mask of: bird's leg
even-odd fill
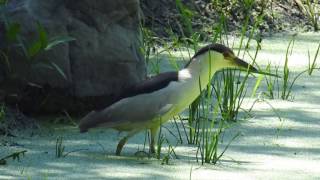
[[[152,128],[150,129],[151,135],[150,150],[150,151],[153,155],[155,152],[155,138],[158,131],[159,127],[154,127],[156,128]]]
[[[119,157],[122,150],[123,146],[124,146],[128,139],[128,136],[126,136],[120,140],[117,146],[116,153],[117,157],[118,155]]]
[[[120,154],[124,145],[125,145],[129,138],[133,136],[135,134],[136,134],[137,131],[130,131],[125,137],[120,140],[117,146],[116,153],[117,156],[120,156]]]

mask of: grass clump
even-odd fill
[[[309,50],[308,51],[308,67],[304,70],[298,73],[294,76],[291,74],[294,74],[290,71],[289,62],[290,56],[292,53],[294,47],[295,37],[296,36],[293,36],[288,45],[286,51],[284,63],[282,71],[280,70],[279,66],[274,66],[273,69],[275,73],[275,76],[265,76],[266,83],[267,87],[267,91],[262,94],[266,95],[266,96],[271,99],[280,98],[283,100],[291,100],[293,99],[292,90],[296,82],[303,74],[307,73],[310,77],[315,69],[319,69],[317,66],[317,60],[320,49],[320,43],[317,47],[316,53],[315,54],[313,58],[312,59]],[[266,68],[266,73],[271,73],[271,63],[269,63]],[[259,86],[260,82],[255,85]]]
[[[271,76],[267,76],[265,77],[267,88],[267,92],[264,92],[264,95],[271,99],[280,98],[280,87],[279,82],[280,84],[279,78],[276,78]],[[269,63],[266,68],[266,70],[267,72],[271,72],[271,63]],[[279,74],[279,68],[277,65],[275,68],[275,74]]]
[[[302,4],[302,2],[298,0],[296,0],[296,2],[298,1],[298,4],[304,13],[308,18],[313,27],[314,31],[319,31],[319,26],[318,22],[320,17],[320,8],[318,4],[314,1],[313,2],[310,0],[305,0],[305,4]]]
[[[56,158],[66,157],[64,156],[66,156],[65,151],[65,146],[63,144],[63,137],[59,136],[60,137],[57,137],[56,141],[55,150],[55,154]]]
[[[54,49],[56,46],[74,41],[75,39],[69,36],[60,35],[53,37],[48,37],[48,34],[44,26],[40,23],[36,21],[36,27],[35,31],[37,35],[34,39],[26,41],[29,39],[22,34],[23,30],[21,24],[17,22],[11,20],[10,17],[4,9],[7,8],[8,2],[9,1],[3,0],[0,3],[0,20],[4,25],[4,35],[3,35],[6,47],[0,50],[0,57],[1,62],[5,64],[7,76],[17,76],[17,69],[12,69],[10,57],[7,55],[13,52],[21,54],[26,61],[24,62],[27,66],[26,65],[25,71],[29,72],[36,68],[43,68],[55,71],[57,73],[63,78],[67,80],[67,77],[63,70],[55,62],[48,60],[39,60],[38,57],[45,52]],[[28,75],[29,73],[25,73]],[[23,79],[25,78],[21,77]]]
[[[221,76],[217,76],[219,77],[214,81],[213,90],[214,88],[214,94],[218,102],[220,113],[221,116],[223,120],[228,121],[236,121],[240,107],[242,103],[246,93],[246,89],[244,84],[240,82],[240,72],[235,70],[225,70],[221,72]]]
[[[6,111],[5,110],[5,106],[2,102],[2,104],[0,104],[0,123],[4,123],[3,122],[5,119]]]
[[[231,90],[232,95],[230,94],[230,89],[226,91],[225,97],[219,93],[218,97],[212,95],[214,91],[218,90],[214,88],[222,88],[220,87],[214,87],[208,86],[206,91],[201,94],[201,99],[197,111],[197,113],[194,118],[197,125],[195,128],[196,133],[194,135],[195,143],[198,148],[196,157],[197,157],[198,162],[200,158],[201,164],[208,163],[216,164],[223,155],[230,145],[233,140],[237,138],[240,134],[235,135],[230,141],[228,145],[219,153],[219,144],[223,134],[225,130],[229,128],[229,124],[228,122],[230,118],[236,119],[240,106],[242,102],[236,103],[234,98],[224,101],[229,103],[223,104],[221,100],[214,101],[214,98],[225,98],[229,98],[229,95],[233,97],[240,97],[240,95],[234,94],[234,90]],[[234,84],[232,77],[225,82],[230,88],[233,87],[230,83]],[[227,109],[222,109],[223,105]],[[231,72],[235,70],[233,70],[226,70]],[[223,110],[227,110],[224,113]],[[223,117],[220,120],[219,117]]]
[[[162,165],[166,165],[170,164],[170,160],[178,157],[176,156],[175,151],[175,146],[172,146],[172,145],[168,139],[163,135],[162,130],[162,126],[161,124],[160,129],[158,134],[157,145],[155,155],[155,156],[159,161],[161,158],[161,163]],[[162,148],[163,148],[166,143],[167,147],[167,152],[161,157]]]
[[[175,152],[175,147],[171,145],[168,139],[166,139],[166,142],[168,146],[167,148],[167,152],[166,153],[162,159],[161,164],[164,165],[168,165],[170,164],[170,160],[173,159],[177,159],[177,156]]]
[[[27,152],[27,150],[23,150],[21,151],[15,152],[0,159],[0,165],[6,165],[7,163],[7,159],[13,158],[11,159],[14,160],[20,161],[21,156],[24,157],[26,152]]]
[[[6,135],[10,134],[8,128],[9,130],[6,118],[6,107],[4,103],[0,103],[0,133],[1,133],[0,135],[8,136]]]
[[[289,58],[289,54],[292,54],[292,52],[294,45],[294,37],[289,43],[286,52],[285,59],[285,63],[283,69],[283,76],[281,90],[281,97],[283,100],[287,100],[289,97],[291,93],[292,87],[294,83],[292,81],[290,86],[289,81],[290,71],[288,66]]]

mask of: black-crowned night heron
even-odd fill
[[[199,96],[201,92],[210,82],[216,71],[226,68],[233,68],[248,69],[249,71],[258,72],[255,68],[244,61],[235,56],[231,49],[220,44],[211,44],[199,50],[192,58],[185,68],[177,72],[168,72],[160,74],[144,81],[131,88],[117,101],[104,109],[100,111],[92,111],[80,120],[80,132],[86,132],[89,128],[100,127],[113,128],[122,131],[128,131],[127,135],[119,141],[116,152],[117,155],[120,155],[122,149],[129,138],[141,130],[150,129],[151,133],[150,152],[155,153],[155,137],[160,125],[164,123],[174,116],[180,113],[194,101]]]

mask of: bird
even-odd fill
[[[214,43],[206,46],[197,51],[184,68],[178,71],[168,72],[161,73],[143,81],[125,90],[121,97],[115,102],[101,110],[96,111],[94,110],[89,113],[80,120],[79,127],[81,133],[86,132],[90,129],[98,127],[111,128],[115,129],[121,132],[126,130],[127,134],[118,143],[116,151],[116,155],[120,155],[121,152],[128,139],[139,132],[146,129],[150,130],[151,137],[149,151],[155,154],[155,141],[156,135],[160,126],[185,109],[195,100],[211,81],[217,71],[227,68],[236,68],[249,71],[254,73],[259,71],[254,66],[237,57],[231,49],[221,44]]]

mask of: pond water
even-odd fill
[[[293,39],[293,35],[282,34],[278,34],[270,37],[264,37],[261,44],[261,49],[258,54],[256,61],[259,65],[264,66],[268,65],[269,62],[274,66],[283,66],[285,61],[286,53],[289,42]],[[310,53],[311,57],[314,57],[318,46],[320,42],[320,33],[302,33],[295,36],[295,41],[292,52],[289,57],[289,67],[291,67],[295,70],[302,70],[308,68],[308,50]],[[159,67],[161,72],[167,71],[176,70],[175,66],[173,64],[177,63],[180,68],[186,63],[194,53],[193,49],[191,47],[188,51],[186,48],[176,49],[176,51],[170,51],[169,53],[162,48],[158,48],[158,52],[163,52],[159,54],[153,54],[150,60],[155,62],[149,64],[149,73],[153,73]],[[234,52],[237,53],[240,42],[239,37],[228,37],[229,46],[233,48]],[[256,43],[252,40],[248,53],[253,57],[256,50]],[[250,62],[251,60],[250,56],[242,51],[241,50],[240,56],[247,61]],[[244,38],[244,42],[248,41]],[[205,46],[203,44],[198,46]]]

